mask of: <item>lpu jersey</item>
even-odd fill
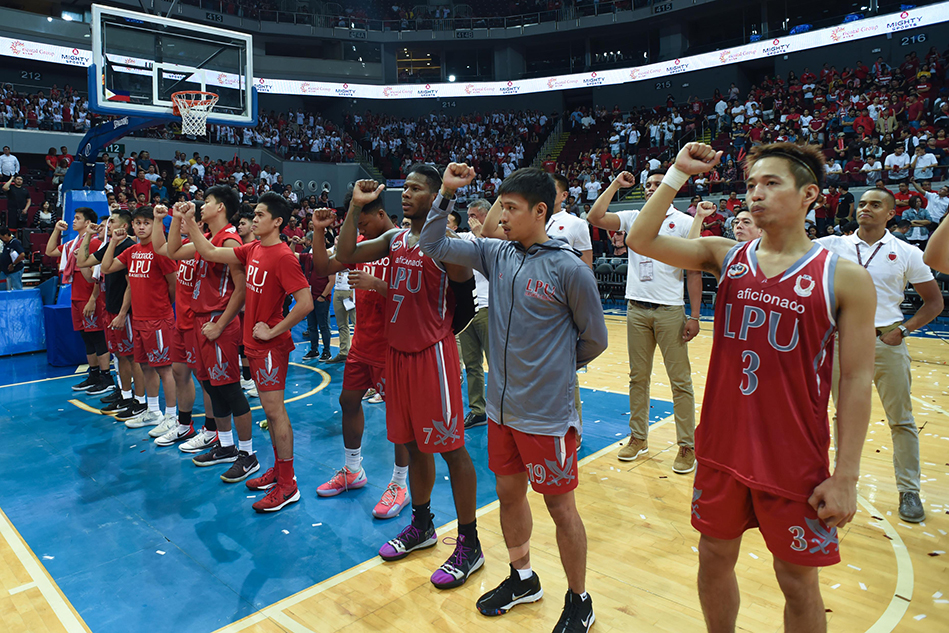
[[[249,357],[252,353],[284,348],[291,350],[295,348],[289,330],[269,341],[262,341],[253,337],[254,326],[262,321],[272,328],[283,320],[283,304],[286,296],[302,289],[309,289],[309,282],[302,272],[299,262],[287,244],[283,242],[265,247],[258,240],[234,249],[234,253],[246,268],[246,291],[243,342]]]
[[[388,294],[386,300],[386,332],[389,345],[396,350],[413,353],[421,351],[452,335],[452,321],[454,313],[455,299],[448,282],[448,275],[438,263],[420,251],[418,244],[409,247],[407,240],[411,230],[405,229],[394,236],[390,246],[390,270]]]
[[[386,321],[386,297],[374,290],[355,289],[356,319],[357,324],[349,353],[352,360],[380,367],[384,366],[389,341],[384,334]],[[359,270],[388,283],[391,257],[387,256],[379,260],[369,263],[354,265],[350,269]]]
[[[131,290],[132,312],[134,321],[149,321],[173,319],[174,315],[168,290],[168,285],[164,275],[175,272],[175,264],[169,258],[155,253],[152,244],[137,244],[123,251],[117,258],[128,268],[128,280]]]
[[[191,307],[194,314],[207,314],[225,311],[234,289],[234,285],[231,279],[229,265],[211,262],[203,259],[196,252],[196,279],[192,295]],[[208,239],[214,247],[222,247],[227,240],[235,240],[240,245],[241,240],[236,228],[228,224]]]
[[[836,312],[834,277],[838,256],[817,245],[784,272],[769,279],[760,271],[756,255],[759,239],[734,247],[725,258],[717,296],[713,344],[700,425],[696,429],[696,458],[704,465],[730,473],[749,487],[798,501],[806,501],[816,486],[829,477],[828,450],[829,446],[828,399],[830,394]]]
[[[195,313],[192,308],[192,298],[196,281],[197,258],[178,261],[178,266],[176,276],[176,329],[181,330],[193,330]],[[186,245],[189,241],[183,239],[181,243]]]

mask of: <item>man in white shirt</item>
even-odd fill
[[[11,150],[9,146],[4,146],[2,155],[0,155],[0,175],[8,179],[13,176],[19,173],[20,169],[20,164],[16,156],[11,154]]]
[[[856,216],[860,228],[851,236],[830,236],[819,239],[817,243],[840,256],[862,265],[870,274],[876,288],[877,302],[874,324],[877,331],[874,380],[890,427],[893,446],[893,459],[897,488],[899,492],[899,516],[904,521],[918,523],[926,518],[919,496],[920,479],[919,436],[912,412],[910,358],[904,338],[911,332],[924,326],[941,313],[944,299],[930,269],[924,264],[922,251],[894,237],[886,228],[886,224],[895,214],[895,199],[887,190],[871,189],[863,194],[858,205]],[[911,283],[923,300],[923,304],[912,318],[905,321],[901,309],[906,283]],[[832,391],[836,404],[839,373],[835,361]]]
[[[599,193],[602,188],[602,184],[597,180],[595,178],[591,178],[584,186],[586,193],[586,199],[589,201],[595,201],[598,197]]]
[[[897,145],[893,152],[886,157],[884,163],[884,169],[887,173],[888,183],[898,182],[905,182],[909,174],[910,157],[906,154],[903,145]]]
[[[883,166],[879,160],[871,157],[861,168],[860,171],[867,174],[867,183],[873,183],[880,179]]]
[[[469,412],[465,417],[464,430],[488,424],[485,409],[485,385],[483,365],[488,356],[488,322],[489,282],[478,270],[474,270],[476,291],[475,314],[469,325],[458,337],[461,348],[467,381]],[[473,240],[482,237],[482,226],[492,205],[486,199],[478,199],[468,203],[467,214],[470,232],[460,233],[459,238]]]
[[[917,182],[916,178],[912,178],[910,182],[915,189],[927,199],[927,203],[926,208],[934,225],[938,225],[949,209],[949,186],[945,185],[939,189],[938,193],[931,190],[931,181],[927,180],[922,181],[921,185]]]
[[[925,145],[920,145],[915,148],[915,153],[911,161],[910,166],[913,171],[913,178],[919,180],[931,180],[933,177],[933,167],[937,165],[938,161],[934,154],[927,153]]]
[[[678,474],[691,473],[695,467],[694,445],[695,405],[687,343],[698,334],[702,287],[701,271],[687,271],[687,278],[691,315],[686,320],[683,297],[682,270],[642,256],[630,249],[627,278],[627,342],[630,372],[630,439],[617,456],[622,461],[630,461],[648,452],[649,390],[656,344],[660,347],[673,393],[678,450],[672,470]],[[599,197],[587,217],[588,222],[604,230],[629,232],[640,211],[608,212],[609,203],[620,188],[630,188],[637,182],[630,172],[622,172]],[[660,233],[687,238],[693,218],[670,206]],[[652,196],[662,181],[662,172],[649,173],[645,188],[646,200]]]
[[[546,225],[546,232],[549,237],[559,237],[563,239],[573,248],[579,252],[582,260],[592,268],[593,257],[592,252],[592,245],[589,228],[586,222],[566,210],[563,206],[569,195],[569,188],[567,179],[559,174],[551,174],[556,184],[557,197],[555,201],[556,212],[552,214]]]

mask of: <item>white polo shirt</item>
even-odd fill
[[[844,258],[865,266],[875,285],[877,297],[877,305],[874,322],[875,327],[882,327],[902,322],[904,318],[900,306],[904,299],[904,293],[907,283],[916,284],[934,280],[933,274],[923,261],[923,252],[914,246],[896,238],[887,230],[881,240],[872,245],[868,245],[855,233],[849,236],[828,236],[815,240],[822,246]]]
[[[941,197],[937,192],[928,192],[924,195],[928,201],[926,209],[929,212],[932,222],[937,223],[946,215],[947,209],[949,209],[949,196],[945,197]]]
[[[684,305],[683,270],[640,255],[632,250],[628,250],[628,257],[626,299],[665,305]],[[693,220],[691,216],[683,213],[670,206],[658,235],[668,235],[687,238]],[[629,234],[633,224],[641,211],[621,211],[616,213],[620,217],[621,229]]]
[[[552,215],[546,226],[546,232],[549,237],[560,237],[566,240],[571,247],[581,252],[592,250],[592,245],[589,228],[585,221],[563,210]]]

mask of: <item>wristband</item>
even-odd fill
[[[698,322],[701,320],[698,318],[699,317],[689,316],[687,320],[694,320]]]
[[[687,183],[690,176],[672,165],[662,179],[662,183],[672,188],[677,192]]]

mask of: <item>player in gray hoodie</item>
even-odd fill
[[[468,165],[452,163],[445,171],[443,183],[420,236],[420,249],[435,260],[468,266],[481,271],[490,282],[489,317],[489,375],[487,397],[489,467],[496,474],[502,529],[511,562],[510,577],[478,600],[478,610],[485,615],[500,615],[517,604],[539,600],[543,593],[538,576],[531,571],[529,543],[532,521],[526,494],[528,484],[543,496],[556,526],[557,540],[569,585],[564,610],[554,633],[588,631],[594,620],[592,601],[585,591],[586,535],[573,495],[578,482],[576,443],[580,425],[573,398],[576,369],[589,363],[607,348],[607,333],[596,281],[591,270],[563,240],[546,236],[546,221],[554,211],[555,183],[545,171],[530,168],[518,170],[505,179],[499,191],[502,205],[501,224],[508,241],[481,238],[474,241],[450,240],[446,237],[447,217],[453,209],[453,192],[471,182],[476,172]]]

